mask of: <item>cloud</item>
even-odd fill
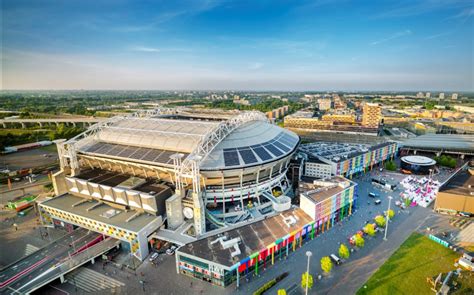
[[[455,15],[448,18],[446,19],[461,19],[464,21],[466,21],[473,16],[474,16],[474,8],[468,8],[463,10],[459,13]]]
[[[263,68],[264,64],[259,62],[257,62],[249,66],[249,69],[252,70],[258,70],[262,68]]]
[[[453,0],[449,1],[443,0],[400,0],[395,2],[396,4],[390,7],[383,12],[374,16],[375,19],[382,18],[388,18],[407,17],[420,15],[437,11],[445,11],[449,9],[456,9],[470,7],[472,6],[472,0]]]
[[[135,47],[134,47],[130,50],[141,52],[152,53],[156,53],[160,52],[160,49],[151,47],[137,46]]]
[[[428,36],[423,39],[426,40],[430,40],[439,38],[444,36],[449,35],[452,33],[450,32],[443,32],[445,33],[441,33]]]
[[[393,40],[404,37],[405,36],[413,34],[411,30],[405,30],[396,33],[386,38],[381,39],[370,43],[370,45],[374,46],[377,45]]]

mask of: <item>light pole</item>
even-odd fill
[[[74,252],[76,251],[75,247],[75,243],[73,235],[72,237],[71,235],[71,239]]]
[[[310,259],[312,255],[312,252],[311,251],[307,251],[306,254],[307,258],[308,257],[307,263],[307,267],[306,276],[307,274],[306,281],[306,286],[305,293],[306,295],[308,294],[309,278],[309,271]]]
[[[386,226],[383,240],[386,241],[387,239],[387,234],[389,218],[390,204],[391,204],[392,196],[388,196],[389,201],[388,206],[388,208],[386,214]]]

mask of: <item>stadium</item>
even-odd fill
[[[271,124],[261,112],[198,112],[187,109],[158,109],[151,111],[143,111],[131,115],[114,117],[91,127],[83,133],[70,140],[58,144],[61,171],[54,175],[53,180],[56,197],[40,204],[44,221],[67,223],[91,229],[123,240],[137,258],[143,260],[148,252],[146,245],[159,229],[167,229],[162,233],[175,243],[184,244],[213,230],[238,224],[250,220],[258,220],[267,215],[289,209],[291,205],[290,186],[286,173],[291,157],[297,148],[300,140],[295,133]]]

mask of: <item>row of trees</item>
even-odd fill
[[[243,110],[257,110],[263,112],[267,112],[280,107],[287,105],[289,106],[289,113],[292,113],[304,107],[304,104],[297,102],[290,101],[285,102],[279,99],[266,99],[251,105],[246,105],[236,104],[231,100],[223,100],[206,103],[206,107],[211,108],[218,108],[226,110],[232,110],[236,109]]]
[[[435,157],[434,159],[438,164],[438,165],[451,168],[455,168],[457,163],[456,159],[450,156],[446,155],[443,155],[439,157]]]
[[[320,262],[321,268],[324,273],[330,273],[333,267],[333,263],[329,255],[321,258]],[[311,274],[305,272],[302,276],[301,281],[301,285],[304,290],[308,281],[308,288],[312,288],[313,284],[313,278]],[[350,253],[349,249],[345,244],[341,244],[338,251],[339,257],[342,259],[347,259],[350,257]],[[365,245],[365,240],[362,235],[363,234],[358,233],[353,236],[355,246],[358,248],[363,248]],[[376,232],[375,229],[375,224],[369,222],[363,229],[364,233],[365,233],[369,236],[374,236]],[[382,227],[386,226],[386,217],[381,215],[377,215],[374,219],[377,226]],[[395,215],[395,211],[391,209],[383,213],[388,216],[388,219],[392,219]]]
[[[73,137],[83,131],[83,129],[78,127],[68,127],[60,123],[58,127],[50,131],[34,131],[34,130],[18,133],[6,132],[8,133],[0,133],[0,151],[3,151],[5,147],[35,142],[43,140],[54,140],[63,138],[68,139]]]

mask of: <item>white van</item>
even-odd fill
[[[341,259],[334,254],[331,254],[330,257],[333,262],[337,265],[339,265],[341,263]]]

